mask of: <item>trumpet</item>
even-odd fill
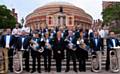
[[[116,49],[118,49],[114,47],[112,51],[111,49],[109,53],[111,54],[109,54],[110,56],[110,71],[113,72],[119,72],[120,68],[119,70],[119,61],[117,51]]]

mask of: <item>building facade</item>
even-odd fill
[[[27,16],[26,16],[25,20],[26,18],[26,25],[30,27],[31,27],[32,30],[37,29],[48,27],[48,28],[55,27],[63,27],[63,28],[67,27],[69,28],[78,27],[86,29],[90,28],[92,24],[93,18],[87,13],[82,9],[73,5],[69,3],[59,2],[53,2],[55,3],[50,3],[41,7],[38,8],[31,13]]]

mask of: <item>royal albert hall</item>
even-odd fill
[[[28,15],[27,15],[25,19],[26,21],[26,23],[24,23],[32,29],[32,30],[37,29],[48,27],[48,28],[55,27],[60,27],[67,28],[65,27],[72,28],[79,27],[85,29],[87,29],[91,27],[93,19],[92,16],[87,13],[82,9],[72,4],[64,2],[52,2],[54,3],[49,3],[43,6],[38,8]]]

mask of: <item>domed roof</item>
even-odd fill
[[[40,10],[45,8],[56,7],[63,7],[76,8],[78,10],[79,10],[84,13],[85,11],[82,9],[70,3],[66,2],[51,2],[49,3],[44,5],[40,7],[35,10],[34,11],[34,12],[38,12]]]
[[[66,2],[51,2],[45,5],[46,6],[51,5],[49,6],[54,5],[66,5],[75,6],[73,4]]]

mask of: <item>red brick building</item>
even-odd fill
[[[38,8],[31,13],[26,17],[26,25],[30,27],[31,27],[32,30],[37,29],[39,29],[43,27],[49,27],[47,28],[56,27],[72,27],[70,28],[76,27],[87,28],[87,29],[91,27],[93,19],[92,16],[87,13],[82,9],[72,4],[63,2],[53,2]]]

